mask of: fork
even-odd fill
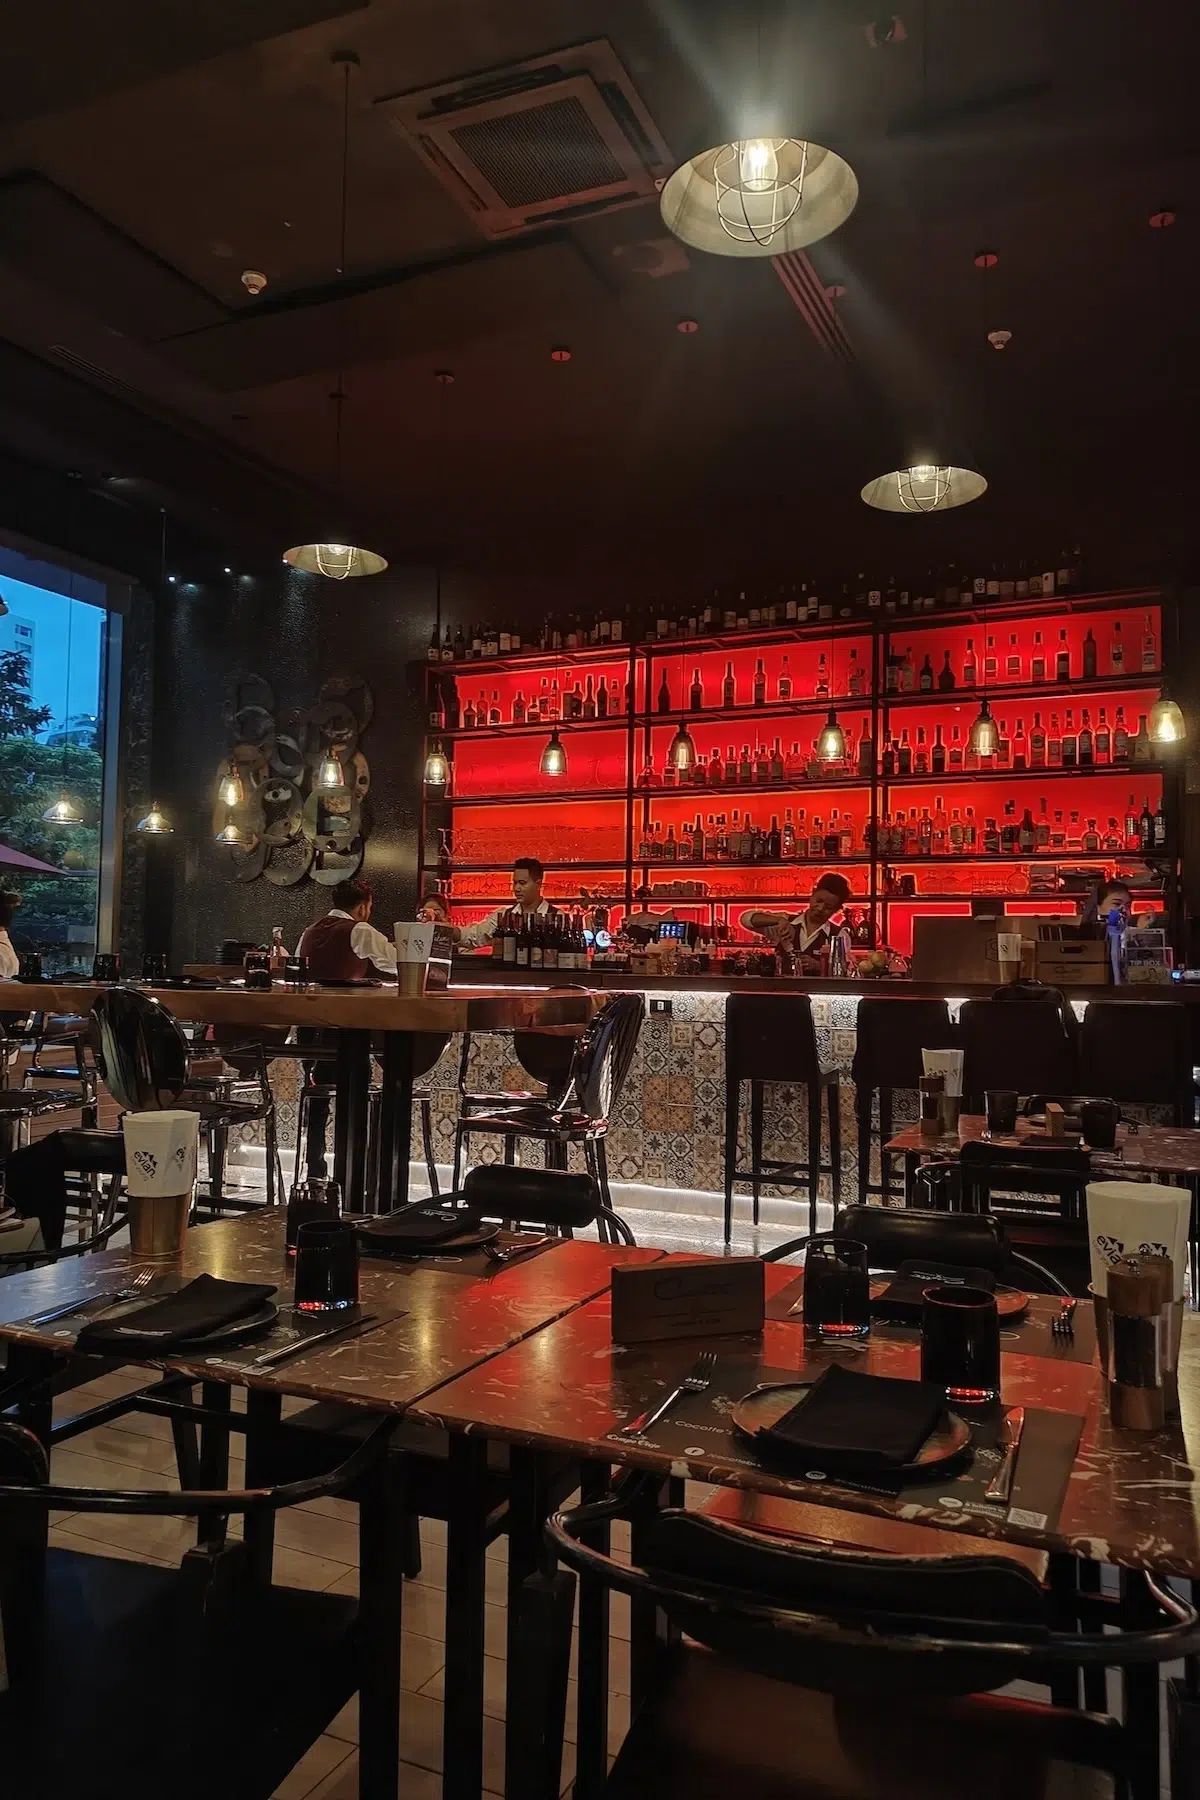
[[[657,1407],[639,1416],[621,1429],[620,1436],[641,1436],[646,1434],[653,1425],[660,1421],[677,1402],[687,1393],[698,1393],[706,1391],[711,1384],[716,1367],[716,1352],[706,1351],[700,1355],[692,1369],[664,1399]]]
[[[155,1271],[148,1268],[140,1271],[127,1286],[109,1293],[85,1298],[47,1310],[21,1322],[25,1326],[31,1328],[51,1323],[70,1316],[87,1308],[96,1299],[102,1299],[104,1303],[96,1317],[129,1300],[138,1298],[140,1294],[152,1281]]]
[[[1074,1299],[1062,1298],[1060,1305],[1060,1311],[1051,1324],[1052,1335],[1061,1339],[1072,1339],[1074,1334],[1073,1320],[1078,1301]]]

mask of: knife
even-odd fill
[[[1002,1427],[1004,1451],[1003,1459],[993,1479],[985,1491],[985,1499],[1007,1503],[1011,1495],[1017,1457],[1025,1419],[1025,1410],[1023,1406],[1016,1406],[1007,1411]]]
[[[102,1291],[44,1311],[13,1323],[25,1329],[36,1328],[62,1319],[102,1302],[102,1311],[127,1299],[141,1298],[141,1291],[123,1287],[118,1289]]]
[[[250,1366],[255,1369],[273,1366],[304,1353],[318,1345],[347,1334],[376,1321],[378,1315],[361,1315],[352,1320],[345,1320],[332,1325],[324,1331],[307,1336],[298,1341],[280,1347],[255,1358]]]

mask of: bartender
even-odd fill
[[[546,915],[552,908],[542,896],[545,868],[537,857],[526,856],[515,859],[512,871],[513,905],[496,909],[481,920],[462,928],[452,927],[457,945],[469,948],[489,943],[497,935],[499,922],[507,913],[515,909],[528,918],[534,915]]]
[[[804,911],[794,914],[753,910],[741,915],[741,924],[747,929],[757,933],[773,946],[793,951],[803,973],[817,972],[821,953],[831,945],[839,932],[832,922],[836,915],[843,910],[851,895],[850,883],[840,873],[829,871],[820,877]]]

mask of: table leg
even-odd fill
[[[579,1602],[577,1737],[577,1764],[574,1800],[596,1800],[606,1786],[609,1682],[609,1590],[606,1584],[592,1576],[581,1576]],[[580,1478],[581,1501],[586,1504],[599,1500],[607,1492],[611,1466],[600,1463],[585,1464]],[[606,1555],[610,1551],[611,1528],[605,1523],[582,1533],[582,1543]]]
[[[334,1173],[340,1185],[345,1209],[350,1212],[362,1212],[364,1201],[368,1099],[370,1077],[370,1033],[363,1031],[342,1030],[337,1035]]]
[[[544,1543],[543,1526],[551,1506],[546,1460],[535,1452],[514,1446],[510,1453],[509,1534],[508,1552],[506,1718],[521,1725],[506,1732],[505,1792],[509,1800],[555,1800],[560,1790],[575,1575],[556,1569]]]
[[[1130,1773],[1129,1790],[1132,1800],[1157,1800],[1159,1793],[1160,1721],[1161,1688],[1158,1664],[1127,1666],[1122,1672],[1125,1730],[1129,1740],[1128,1763]],[[1123,1569],[1124,1599],[1122,1609],[1125,1622],[1131,1630],[1153,1624],[1159,1620],[1158,1608],[1146,1589],[1141,1572]]]
[[[480,1800],[483,1772],[483,1732],[487,1445],[484,1437],[452,1432],[449,1443],[446,1590],[443,1800]]]
[[[915,1186],[917,1172],[920,1166],[920,1154],[909,1151],[904,1153],[904,1203],[906,1207],[913,1207],[915,1203]]]
[[[247,1427],[245,1441],[245,1483],[247,1487],[271,1484],[273,1442],[281,1420],[282,1395],[273,1391],[249,1388],[246,1397]],[[275,1516],[274,1512],[260,1512],[246,1517],[244,1535],[254,1579],[265,1588],[272,1580]]]
[[[200,1489],[218,1491],[227,1487],[229,1467],[229,1430],[227,1426],[206,1422],[201,1426],[199,1449]],[[232,1411],[230,1386],[220,1382],[204,1382],[201,1387],[202,1404],[206,1410],[227,1415]],[[197,1542],[204,1543],[217,1538],[224,1542],[228,1521],[217,1509],[197,1514]]]
[[[389,1032],[384,1038],[380,1115],[379,1180],[375,1211],[386,1212],[407,1202],[411,1145],[413,1039],[411,1033]]]
[[[359,1800],[396,1800],[399,1782],[400,1677],[403,1589],[402,1554],[402,1460],[388,1453],[364,1482],[358,1496],[360,1512],[360,1625],[362,1640],[359,1731],[360,1759]]]

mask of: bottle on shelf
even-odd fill
[[[993,686],[997,683],[999,667],[994,635],[988,635],[986,641],[984,663],[984,681],[986,686]]]
[[[1129,759],[1129,737],[1124,717],[1123,706],[1117,705],[1116,714],[1112,738],[1112,757],[1114,762],[1123,762]]]
[[[849,661],[847,675],[847,691],[851,697],[860,697],[866,692],[867,682],[866,671],[858,661],[857,650],[852,647],[849,653]]]
[[[664,668],[657,697],[657,709],[660,714],[670,713],[671,708],[671,698],[666,669]]]
[[[1095,680],[1097,673],[1097,644],[1090,624],[1084,639],[1082,651],[1082,676],[1085,681]]]
[[[1120,620],[1116,620],[1113,625],[1113,629],[1110,647],[1110,661],[1111,673],[1115,676],[1123,675],[1125,668],[1125,655]]]
[[[919,691],[923,693],[933,692],[935,679],[930,655],[927,651],[919,673]]]
[[[766,679],[763,659],[759,658],[756,662],[756,666],[753,681],[753,705],[758,706],[765,704],[766,696]]]
[[[1106,708],[1102,706],[1099,711],[1099,717],[1095,734],[1095,760],[1098,765],[1108,766],[1112,759],[1112,735],[1107,722]]]
[[[1018,682],[1022,681],[1023,663],[1018,644],[1017,633],[1010,633],[1008,651],[1006,655],[1005,670],[1006,677],[1009,681]]]
[[[1146,798],[1139,819],[1139,848],[1147,854],[1155,848],[1155,833],[1154,814],[1150,811],[1148,798]]]
[[[703,688],[699,666],[693,669],[693,675],[689,693],[689,709],[694,712],[702,711],[704,706]]]
[[[1077,753],[1079,768],[1091,768],[1095,766],[1094,747],[1094,736],[1091,725],[1089,711],[1084,708],[1078,739]]]
[[[816,698],[827,698],[830,693],[830,683],[828,666],[825,653],[822,651],[819,655],[815,689]],[[756,673],[755,684],[757,696],[758,678]]]
[[[944,653],[944,661],[942,669],[938,672],[937,685],[939,691],[946,692],[954,691],[956,684],[956,678],[952,667],[950,650],[946,649]]]
[[[777,686],[777,696],[780,701],[787,701],[792,698],[793,690],[793,684],[788,654],[784,653],[782,660]]]
[[[1152,614],[1148,612],[1145,617],[1142,640],[1141,665],[1143,673],[1152,673],[1158,670],[1158,650]]]
[[[1068,682],[1071,678],[1071,661],[1069,643],[1066,629],[1061,627],[1059,635],[1059,645],[1056,655],[1056,681],[1060,683]]]
[[[1046,678],[1046,660],[1041,631],[1035,631],[1033,652],[1031,657],[1030,672],[1031,683],[1043,683]]]
[[[1047,759],[1047,747],[1046,732],[1042,726],[1040,712],[1035,712],[1033,724],[1029,738],[1029,765],[1032,769],[1045,767]]]
[[[586,680],[586,689],[582,703],[582,715],[585,720],[595,720],[597,713],[597,706],[592,674],[588,673]]]
[[[968,637],[963,667],[963,687],[974,688],[977,684],[977,663],[973,640]]]

